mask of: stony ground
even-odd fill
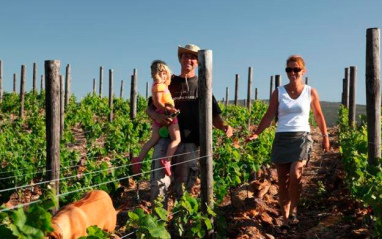
[[[312,156],[308,166],[304,168],[303,179],[303,189],[299,206],[299,210],[297,215],[300,221],[298,225],[291,228],[287,234],[280,234],[278,228],[281,223],[280,209],[278,205],[277,184],[276,186],[277,177],[274,169],[270,169],[268,174],[263,174],[258,180],[254,181],[247,187],[250,192],[244,200],[239,196],[243,193],[243,189],[236,191],[238,202],[232,200],[233,203],[225,208],[227,218],[229,222],[228,231],[230,238],[273,238],[288,239],[311,238],[317,239],[321,238],[330,239],[355,238],[371,238],[369,229],[370,219],[368,212],[361,204],[352,199],[343,181],[344,173],[340,160],[336,134],[335,129],[330,129],[330,139],[332,147],[331,151],[327,153],[323,153],[321,146],[321,138],[320,133],[316,130],[312,130],[312,135],[315,142]],[[244,202],[241,206],[240,201]]]

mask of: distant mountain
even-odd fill
[[[322,110],[324,114],[326,122],[329,127],[336,125],[338,117],[338,111],[341,104],[342,103],[336,102],[331,102],[321,101],[321,104]],[[366,115],[366,105],[356,105],[356,121],[359,121],[359,115],[364,114],[362,115]]]
[[[338,115],[338,111],[341,104],[340,102],[331,102],[321,101],[321,107],[325,117],[326,122],[329,127],[331,127],[337,124]],[[362,114],[366,115],[366,105],[356,105],[356,120],[359,121],[359,115]],[[245,101],[247,100],[238,100],[238,105],[241,106],[245,106]],[[228,104],[234,104],[234,101],[230,100]],[[264,101],[268,102],[268,99]]]

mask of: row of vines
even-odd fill
[[[355,129],[349,127],[348,116],[349,113],[347,108],[341,106],[339,113],[339,136],[340,152],[342,157],[342,161],[346,172],[346,181],[350,191],[354,197],[364,203],[372,213],[372,219],[374,223],[375,234],[378,238],[382,236],[382,166],[380,161],[375,165],[370,165],[368,162],[368,150],[367,127],[366,119],[361,116],[362,124]]]
[[[94,186],[113,195],[120,186],[119,179],[132,175],[129,154],[137,155],[141,146],[151,136],[151,122],[144,111],[148,102],[142,97],[138,97],[137,116],[132,122],[129,115],[129,102],[118,98],[114,98],[114,118],[112,122],[107,121],[110,110],[107,99],[89,94],[78,103],[73,95],[65,112],[65,129],[61,138],[60,151],[60,207],[81,198],[83,194]],[[36,190],[36,185],[43,191],[40,202],[30,205],[26,212],[21,207],[17,210],[5,211],[0,214],[0,235],[7,235],[7,238],[43,238],[51,229],[50,224],[51,216],[48,210],[56,204],[45,182],[46,169],[45,110],[45,95],[29,92],[25,99],[25,115],[23,119],[18,118],[19,105],[19,95],[12,93],[5,93],[0,109],[0,204],[9,201],[11,195],[21,195],[27,190]],[[219,204],[232,188],[248,181],[262,165],[269,165],[269,154],[274,131],[273,127],[263,133],[259,140],[247,143],[244,138],[250,134],[247,123],[258,124],[267,107],[266,103],[257,101],[252,105],[251,114],[246,108],[229,105],[226,109],[222,104],[223,116],[235,130],[233,138],[226,138],[223,132],[214,129],[214,192],[216,204]],[[185,194],[181,201],[177,202],[172,212],[184,211],[171,216],[178,235],[190,237],[199,237],[204,235],[204,230],[211,227],[208,217],[200,212],[200,200]],[[169,215],[158,202],[155,215],[146,214],[140,209],[129,212],[128,230],[135,230],[137,238],[162,238],[168,236],[167,227]],[[148,179],[151,162],[151,154],[149,154],[143,164],[143,174],[135,177],[136,180]],[[109,238],[103,232],[93,228],[88,233],[96,238]],[[224,227],[224,219],[215,220],[216,228]],[[209,210],[209,215],[218,216],[216,211]],[[224,229],[220,235],[224,237]]]

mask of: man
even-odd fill
[[[175,102],[175,108],[180,110],[180,114],[177,116],[181,134],[181,142],[172,160],[173,168],[172,170],[174,178],[174,187],[177,199],[183,195],[182,184],[184,184],[187,191],[190,191],[198,176],[199,169],[198,165],[199,151],[199,113],[198,90],[198,79],[195,72],[198,65],[198,51],[201,49],[195,45],[189,44],[184,47],[178,46],[178,57],[181,67],[181,74],[178,76],[173,76],[169,89]],[[153,202],[159,195],[163,196],[165,200],[164,205],[167,206],[167,191],[171,182],[170,177],[166,175],[164,170],[154,170],[163,167],[160,163],[159,159],[165,156],[169,142],[169,140],[162,138],[154,148],[151,177],[151,201]],[[232,128],[224,122],[220,115],[221,111],[214,97],[213,98],[213,125],[219,129],[225,131],[227,137],[231,137],[233,133]],[[146,111],[150,118],[156,121],[162,125],[167,125],[173,120],[164,114],[160,114],[155,111],[155,107],[151,104]],[[137,173],[140,169],[140,165],[133,170]]]

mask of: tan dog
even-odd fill
[[[87,235],[86,230],[89,227],[94,225],[106,231],[113,232],[116,226],[117,214],[110,197],[105,191],[99,190],[93,190],[86,194],[86,196],[80,200],[64,207],[53,217],[52,222],[53,232],[49,234],[49,238],[64,239],[76,239],[79,237]]]

